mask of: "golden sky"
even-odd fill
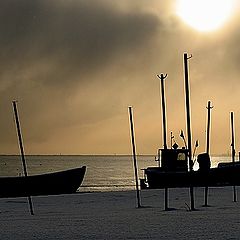
[[[0,27],[1,31],[0,44],[0,92],[0,153],[6,154],[19,153],[11,103],[14,99],[18,100],[18,105],[26,154],[131,154],[130,136],[128,114],[128,105],[133,106],[136,136],[137,152],[141,154],[155,154],[158,147],[162,147],[162,129],[160,105],[159,81],[155,74],[167,73],[166,88],[168,140],[172,131],[179,146],[183,144],[179,136],[181,128],[186,132],[183,69],[183,53],[187,52],[194,55],[190,61],[191,115],[193,135],[193,141],[199,140],[199,152],[205,150],[206,111],[207,101],[211,100],[213,105],[212,116],[211,153],[216,154],[228,153],[230,149],[230,110],[235,112],[236,150],[240,151],[240,106],[239,102],[240,90],[239,86],[240,76],[240,19],[238,3],[233,12],[220,28],[210,31],[200,31],[186,23],[176,12],[176,0],[123,0],[119,1],[105,0],[72,0],[68,1],[60,0],[2,0],[0,4]]]

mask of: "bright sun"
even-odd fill
[[[222,26],[232,14],[236,4],[236,0],[177,0],[176,11],[178,16],[180,16],[185,23],[198,30],[207,32],[216,30]]]

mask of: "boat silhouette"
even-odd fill
[[[80,186],[83,180],[86,171],[86,167],[84,165],[83,167],[62,171],[29,176],[7,177],[0,177],[0,197],[21,197],[28,196],[45,195],[49,195],[66,194],[75,193]]]

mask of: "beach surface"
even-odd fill
[[[164,211],[164,190],[145,190],[141,191],[141,202],[142,208],[136,208],[136,191],[97,192],[85,193],[78,193],[69,195],[49,196],[38,196],[32,198],[34,206],[35,215],[31,216],[29,212],[28,202],[26,198],[4,198],[0,199],[0,239],[99,239],[240,239],[240,207],[239,202],[233,202],[232,186],[223,188],[209,188],[209,207],[203,207],[204,199],[204,188],[194,188],[196,211],[189,211],[189,189],[171,189],[169,192],[169,203],[170,211]]]

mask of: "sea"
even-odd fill
[[[70,169],[83,166],[87,166],[87,169],[84,180],[78,191],[83,192],[113,191],[133,190],[135,187],[135,178],[133,164],[133,157],[130,155],[28,155],[24,157],[26,159],[28,175],[47,173]],[[13,155],[2,155],[0,158],[0,176],[19,176],[23,175],[21,156]],[[138,178],[143,178],[143,169],[152,166],[158,166],[159,162],[155,161],[155,156],[149,155],[137,155]],[[219,162],[230,162],[231,158],[228,156],[213,156],[211,159],[211,166],[215,168]],[[198,169],[197,162],[193,169]]]

